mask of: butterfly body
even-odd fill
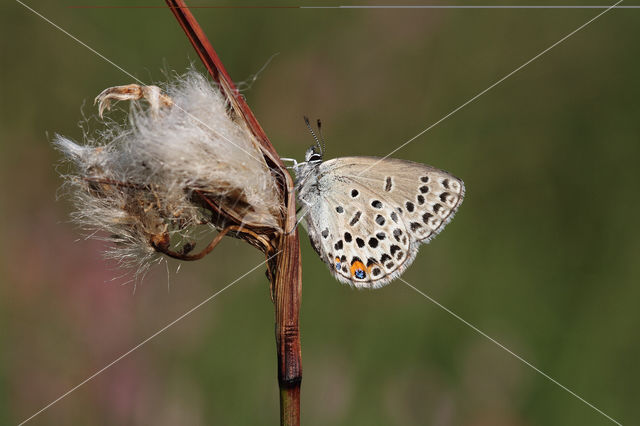
[[[298,198],[306,212],[307,231],[313,247],[339,281],[361,288],[378,288],[398,277],[414,260],[420,244],[429,242],[452,219],[464,196],[464,185],[461,180],[446,172],[427,165],[399,159],[368,157],[344,157],[323,161],[321,155],[312,147],[307,151],[305,162],[296,166],[296,188]]]

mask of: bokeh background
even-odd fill
[[[468,195],[455,220],[431,245],[424,246],[404,278],[623,424],[639,424],[639,394],[640,206],[640,108],[639,9],[624,9],[608,13],[394,155],[446,169],[466,180]],[[264,259],[258,251],[231,238],[204,260],[186,265],[156,268],[135,288],[101,257],[102,243],[87,239],[69,222],[70,202],[55,195],[62,182],[55,167],[61,156],[49,144],[54,132],[80,140],[82,114],[96,115],[91,99],[105,87],[128,83],[132,79],[19,4],[5,1],[1,7],[0,183],[0,425],[18,423]],[[323,118],[329,156],[384,155],[597,14],[601,10],[381,10],[210,8],[193,11],[234,79],[247,82],[277,52],[245,95],[281,156],[300,157],[312,141],[303,124],[302,114]],[[377,291],[355,291],[336,282],[310,247],[303,232],[303,298],[301,320],[303,353],[302,422],[307,425],[608,425],[610,421],[399,281]],[[148,425],[277,424],[278,414],[273,311],[263,270],[258,270],[31,421],[32,425]],[[28,0],[27,4],[144,82],[163,81],[163,68],[183,73],[197,58],[164,2],[111,0],[98,2]],[[247,1],[241,5],[297,5],[301,3]],[[90,6],[159,6],[153,8],[75,7]],[[306,5],[333,5],[341,2],[317,1]],[[239,5],[209,1],[198,5]],[[602,4],[587,0],[562,4]]]

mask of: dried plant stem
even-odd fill
[[[302,377],[300,336],[299,331],[299,312],[301,297],[301,270],[299,238],[295,225],[296,221],[295,198],[293,191],[293,182],[283,163],[250,109],[236,88],[216,53],[202,30],[183,0],[165,0],[189,39],[214,80],[219,83],[222,91],[226,95],[237,117],[245,122],[260,144],[266,162],[279,183],[284,212],[280,226],[285,232],[268,235],[268,244],[259,244],[267,256],[277,254],[270,263],[268,272],[271,282],[276,322],[275,326],[278,364],[278,381],[280,389],[280,411],[281,425],[296,426],[300,425],[300,388]]]
[[[274,280],[274,296],[276,319],[276,338],[278,354],[278,368],[279,376],[281,425],[300,425],[300,388],[302,376],[300,335],[298,322],[301,290],[301,267],[298,233],[297,229],[289,235],[282,234],[279,246],[283,253],[278,258]]]
[[[179,260],[188,261],[193,261],[201,259],[211,252],[228,232],[234,228],[230,226],[222,229],[204,249],[196,254],[188,254],[178,253],[169,249],[169,248],[162,245],[162,242],[166,242],[167,246],[169,241],[168,236],[165,241],[159,242],[152,240],[151,245],[157,250],[168,256]]]

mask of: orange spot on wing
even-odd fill
[[[357,269],[358,270],[359,269],[363,271],[363,272],[368,270],[367,269],[363,263],[359,261],[355,261],[351,266],[351,275],[354,276]]]

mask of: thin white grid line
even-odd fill
[[[341,5],[337,6],[300,6],[301,9],[605,9],[611,7],[607,5]],[[626,6],[620,6],[617,8],[626,9],[640,9],[640,5],[630,5]]]
[[[612,5],[560,39],[518,67],[495,82],[441,118],[431,125],[414,136],[362,171],[359,175],[363,174],[372,168],[412,142],[454,114],[480,97],[513,75],[545,54],[578,32],[621,3],[624,0],[620,0]]]
[[[347,5],[325,6],[224,6],[190,5],[187,9],[535,9],[606,9],[610,5]],[[156,9],[169,8],[169,6],[147,5],[136,6],[126,5],[121,6],[117,5],[97,5],[93,6],[81,5],[72,5],[67,7],[73,9]],[[620,9],[640,9],[640,5],[629,5],[627,6],[619,6]]]
[[[112,366],[126,357],[139,348],[183,319],[220,294],[272,259],[280,253],[279,251],[260,263],[224,287],[202,301],[166,325],[108,364],[94,373],[78,384],[21,422],[18,426],[21,426],[28,422],[66,397],[79,388],[99,375]]]
[[[621,426],[623,425],[595,406],[538,368],[484,332],[469,322],[422,291],[412,285],[401,277],[397,278],[408,286],[439,307],[487,339],[538,373],[570,394],[617,425]]]
[[[106,57],[67,31],[35,10],[24,3],[20,0],[14,0],[65,34],[107,62],[112,65],[125,74],[130,77],[138,83],[142,85],[146,85],[145,83]],[[179,105],[174,102],[173,106],[184,112],[186,114],[192,119],[196,121],[231,144],[242,151],[250,157],[263,165],[265,160],[261,160],[230,140],[225,136],[215,130],[198,118],[188,112]]]

